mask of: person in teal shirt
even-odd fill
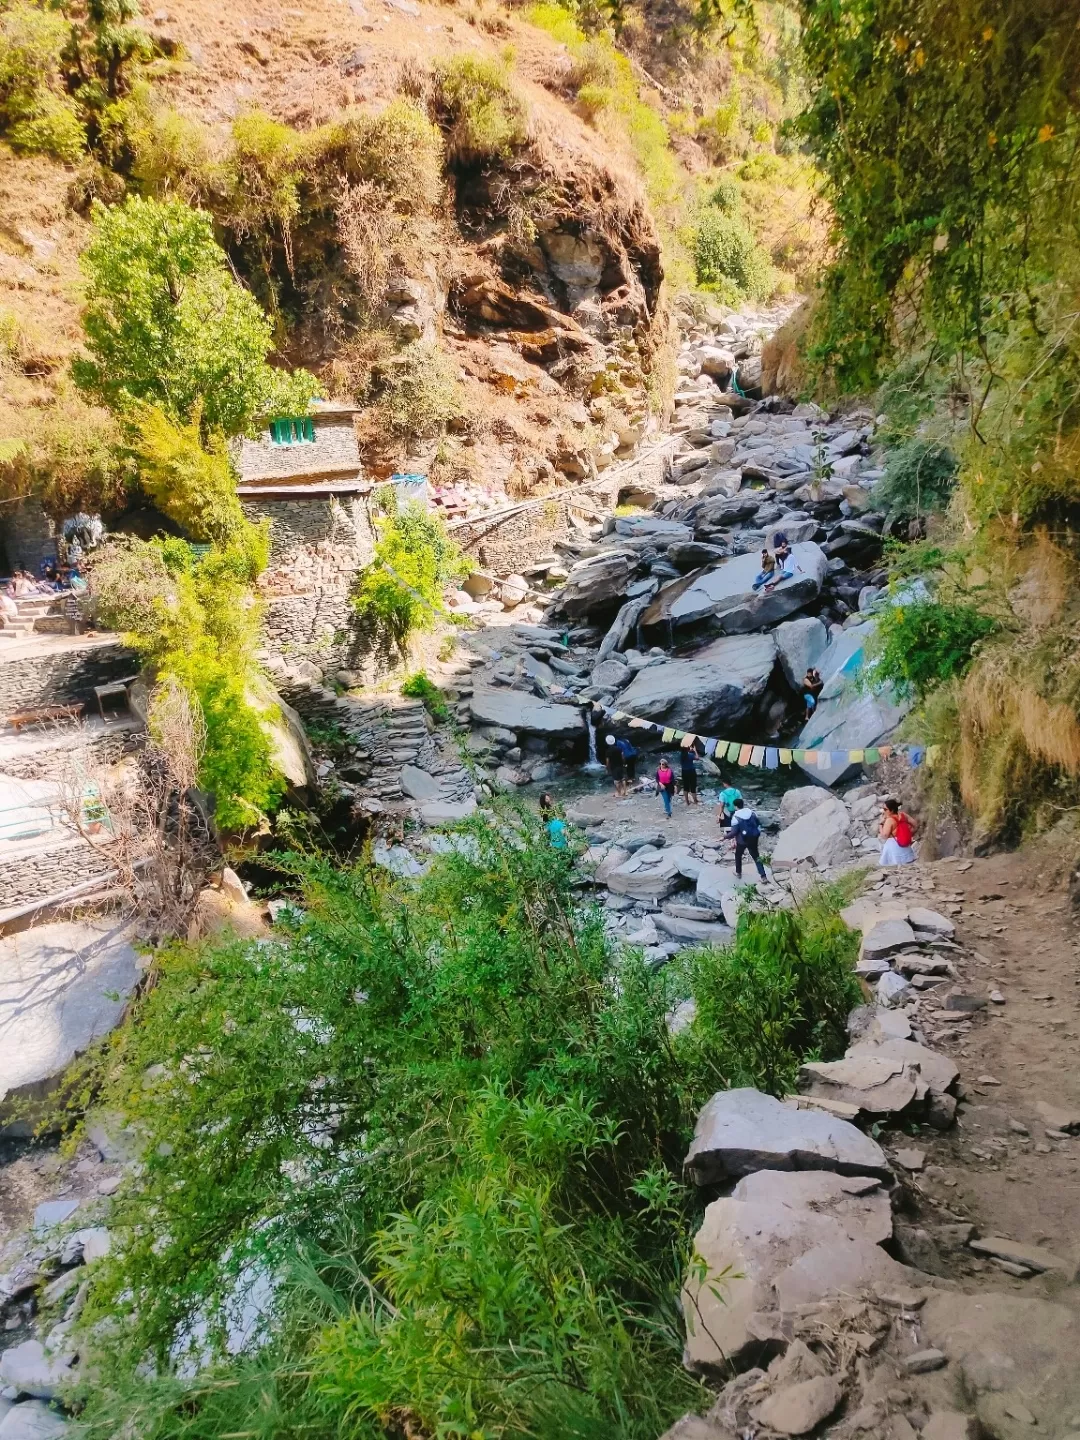
[[[545,826],[552,848],[562,849],[567,847],[567,828],[566,823],[557,813],[553,797],[546,792],[540,799],[540,814]]]
[[[730,823],[730,818],[742,802],[741,792],[736,788],[730,786],[720,791],[718,798],[719,811],[718,818],[718,824],[725,826]]]

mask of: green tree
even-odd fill
[[[379,536],[372,562],[360,573],[353,602],[361,622],[367,625],[386,648],[403,655],[412,632],[431,628],[442,608],[442,595],[447,586],[468,574],[472,564],[450,538],[441,520],[418,504],[411,503],[378,521]]]
[[[0,12],[0,128],[15,149],[50,154],[69,163],[78,160],[86,145],[86,132],[76,104],[64,90],[61,61],[71,28],[62,15],[30,3],[18,3]]]
[[[254,297],[234,280],[224,254],[214,238],[210,217],[178,200],[157,201],[133,197],[117,208],[94,207],[94,234],[81,260],[88,284],[84,325],[89,354],[73,363],[74,377],[86,393],[123,412],[135,401],[150,401],[175,421],[188,422],[198,412],[204,431],[233,435],[247,431],[259,413],[302,414],[317,393],[317,382],[303,370],[286,374],[267,366],[266,357],[272,347],[272,329]]]

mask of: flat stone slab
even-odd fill
[[[706,922],[679,917],[661,912],[653,918],[658,929],[675,938],[717,945],[725,945],[731,942],[734,932],[728,924]]]
[[[128,998],[142,974],[131,926],[112,917],[45,924],[0,939],[0,1099],[42,1099],[73,1059],[120,1023]]]
[[[900,1059],[872,1052],[865,1052],[832,1062],[811,1062],[800,1067],[799,1086],[801,1092],[857,1106],[860,1112],[867,1115],[891,1116],[903,1113],[919,1096],[920,1088],[925,1096],[926,1085],[920,1086],[918,1073]]]
[[[917,943],[914,931],[906,919],[895,918],[878,921],[869,931],[864,933],[860,949],[860,959],[884,957],[909,946],[913,947]]]
[[[801,609],[817,596],[827,572],[827,557],[817,544],[806,541],[793,545],[794,574],[767,591],[751,589],[760,568],[760,555],[754,553],[733,557],[701,575],[669,599],[663,590],[643,619],[645,627],[667,618],[676,628],[708,619],[726,634],[743,634],[762,629]]]
[[[1003,1237],[991,1236],[969,1240],[969,1247],[978,1254],[990,1256],[1024,1266],[1038,1273],[1057,1270],[1072,1279],[1077,1269],[1076,1262],[1055,1255],[1039,1246],[1017,1242]]]
[[[474,723],[501,727],[515,732],[552,738],[572,739],[584,736],[585,722],[582,711],[576,707],[549,703],[524,693],[510,690],[485,690],[477,689],[471,699],[471,712]]]
[[[70,1426],[61,1416],[40,1400],[30,1400],[9,1408],[0,1421],[0,1440],[57,1440],[68,1432]]]
[[[0,1384],[11,1387],[21,1394],[44,1400],[52,1399],[72,1378],[73,1355],[56,1355],[48,1353],[39,1340],[31,1339],[0,1354]]]
[[[909,1039],[893,1038],[881,1040],[866,1039],[848,1048],[847,1055],[852,1058],[872,1055],[885,1056],[890,1060],[917,1069],[920,1076],[932,1092],[943,1093],[949,1092],[959,1077],[959,1069],[951,1058]]]
[[[691,857],[684,846],[672,846],[659,850],[646,846],[631,855],[607,875],[607,885],[613,892],[641,899],[662,900],[678,888],[684,881],[683,866]]]
[[[816,1111],[794,1109],[753,1088],[741,1088],[717,1093],[709,1100],[700,1113],[685,1164],[690,1177],[701,1186],[744,1176],[760,1169],[784,1170],[825,1170],[851,1175],[874,1175],[887,1180],[891,1174],[886,1157],[878,1144],[850,1123]]]
[[[426,825],[431,826],[463,820],[476,812],[478,804],[473,796],[458,802],[440,801],[433,801],[422,805],[420,811],[421,820]]]
[[[800,1436],[811,1432],[838,1408],[843,1398],[841,1386],[834,1377],[826,1375],[811,1378],[778,1391],[754,1409],[754,1418],[764,1425],[785,1435]]]
[[[410,764],[401,766],[400,777],[401,788],[407,796],[418,801],[434,801],[442,798],[442,788],[439,781],[420,768]]]

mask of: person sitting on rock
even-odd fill
[[[774,557],[775,567],[773,573],[765,583],[763,588],[770,591],[783,581],[793,576],[795,565],[792,549],[785,538],[782,543],[778,543]]]
[[[818,670],[813,667],[808,667],[802,684],[802,689],[807,720],[816,710],[820,695],[824,687],[824,682]]]
[[[752,583],[752,589],[756,591],[767,585],[773,577],[776,567],[776,559],[770,550],[766,546],[761,553],[761,569]]]
[[[880,866],[902,865],[914,862],[913,837],[914,823],[902,810],[898,801],[894,799],[887,799],[884,804],[878,836],[884,841],[879,862]]]

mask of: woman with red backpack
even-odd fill
[[[901,808],[897,799],[887,799],[884,804],[878,836],[884,841],[879,862],[879,866],[901,865],[911,863],[916,859],[913,849],[913,822]]]

